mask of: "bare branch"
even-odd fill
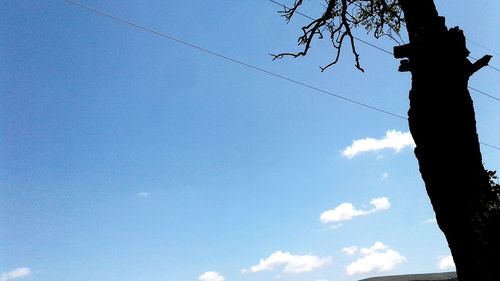
[[[298,12],[299,7],[302,5],[303,0],[296,0],[292,8],[284,6],[284,10],[280,12],[288,23],[295,14],[299,14],[311,19],[310,23],[302,27],[303,34],[298,39],[298,45],[303,45],[302,50],[295,53],[286,52],[277,55],[273,55],[273,59],[279,59],[290,56],[294,58],[307,55],[314,39],[323,39],[323,33],[326,29],[330,34],[330,39],[336,51],[335,57],[330,63],[325,66],[320,68],[322,72],[329,67],[337,63],[339,59],[344,40],[349,39],[351,50],[353,54],[356,68],[363,72],[360,61],[360,57],[356,48],[356,39],[352,33],[352,28],[360,26],[364,27],[368,32],[372,32],[375,38],[386,36],[400,44],[403,40],[399,36],[399,32],[403,23],[403,19],[402,12],[399,5],[398,0],[325,0],[326,4],[324,12],[321,16],[315,19]]]
[[[296,0],[292,8],[289,8],[284,5],[283,4],[284,9],[283,11],[279,11],[286,20],[287,22],[288,23],[294,15],[296,11],[302,3],[302,0]]]
[[[344,36],[345,34],[349,37],[351,44],[351,48],[354,55],[356,64],[355,63],[356,68],[363,72],[364,72],[364,69],[362,68],[361,67],[359,59],[359,54],[358,54],[356,49],[353,35],[352,35],[350,26],[347,19],[347,9],[348,3],[347,5],[347,0],[342,0],[342,12],[341,14],[342,22],[345,27],[345,31]]]

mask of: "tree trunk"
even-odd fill
[[[400,71],[410,71],[412,75],[412,88],[410,92],[409,127],[416,144],[415,153],[418,160],[420,171],[437,218],[438,225],[445,235],[454,259],[459,280],[500,281],[500,233],[498,229],[500,224],[498,197],[493,194],[488,174],[483,166],[472,100],[468,91],[468,78],[482,66],[470,63],[467,59],[469,53],[465,45],[465,38],[461,30],[457,28],[447,29],[443,17],[438,16],[433,0],[399,0],[404,13],[410,41],[408,45],[395,48],[395,56],[399,58],[408,57],[401,64]]]

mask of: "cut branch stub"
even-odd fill
[[[403,72],[407,72],[411,71],[411,64],[410,57],[411,59],[414,55],[414,49],[413,45],[409,44],[408,44],[403,45],[394,47],[393,53],[395,58],[399,59],[404,58],[408,58],[401,61],[400,60],[400,65],[398,69],[398,71]]]
[[[396,46],[395,46],[393,51],[394,57],[398,59],[403,58],[410,58],[413,54],[413,48],[411,44],[404,44],[406,45]]]

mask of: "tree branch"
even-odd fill
[[[330,34],[330,38],[333,46],[336,50],[335,58],[328,64],[320,68],[322,72],[338,62],[344,40],[348,38],[355,61],[355,67],[361,71],[364,72],[360,62],[360,57],[356,48],[356,39],[352,33],[352,27],[363,26],[369,33],[372,32],[375,38],[379,38],[383,36],[387,36],[397,42],[401,43],[394,37],[393,33],[399,34],[403,18],[399,4],[397,0],[325,0],[327,4],[323,14],[306,25],[302,27],[303,35],[298,38],[298,46],[303,45],[302,51],[296,52],[287,52],[273,55],[273,60],[290,56],[295,58],[306,55],[310,49],[314,39],[323,39],[322,32],[326,29]],[[290,8],[285,6],[281,13],[288,23],[295,14],[299,14],[298,9],[303,4],[303,0],[295,0],[294,6]]]
[[[476,62],[470,64],[468,72],[468,75],[471,76],[476,72],[482,68],[488,65],[488,64],[492,57],[491,55],[486,55],[484,56],[476,61]]]

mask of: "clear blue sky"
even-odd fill
[[[439,267],[440,259],[450,255],[445,240],[438,229],[411,148],[406,138],[407,124],[404,120],[373,111],[213,56],[60,1],[1,1],[0,7],[0,280],[66,281],[260,281],[269,280],[312,281],[350,281],[377,275],[447,271],[452,267]],[[266,0],[203,0],[96,1],[88,0],[81,3],[247,63],[401,115],[407,115],[410,75],[397,72],[398,60],[371,47],[358,44],[364,74],[356,70],[349,49],[344,50],[341,63],[322,74],[317,66],[327,64],[333,55],[328,41],[315,43],[308,58],[271,61],[270,53],[298,50],[295,43],[305,19],[297,17],[287,26],[276,12],[280,8]],[[500,7],[496,0],[472,1],[440,1],[435,2],[450,25],[460,25],[472,41],[468,46],[476,58],[488,53],[495,56],[491,64],[500,67],[500,38],[498,34]],[[481,141],[500,146],[500,103],[473,92]],[[471,85],[499,98],[500,72],[487,67],[471,78]],[[483,146],[484,162],[489,169],[500,169],[500,151]],[[357,35],[391,51],[394,42],[370,38],[361,30]],[[305,13],[319,13],[319,1],[305,1]],[[401,149],[385,148],[400,144]]]

